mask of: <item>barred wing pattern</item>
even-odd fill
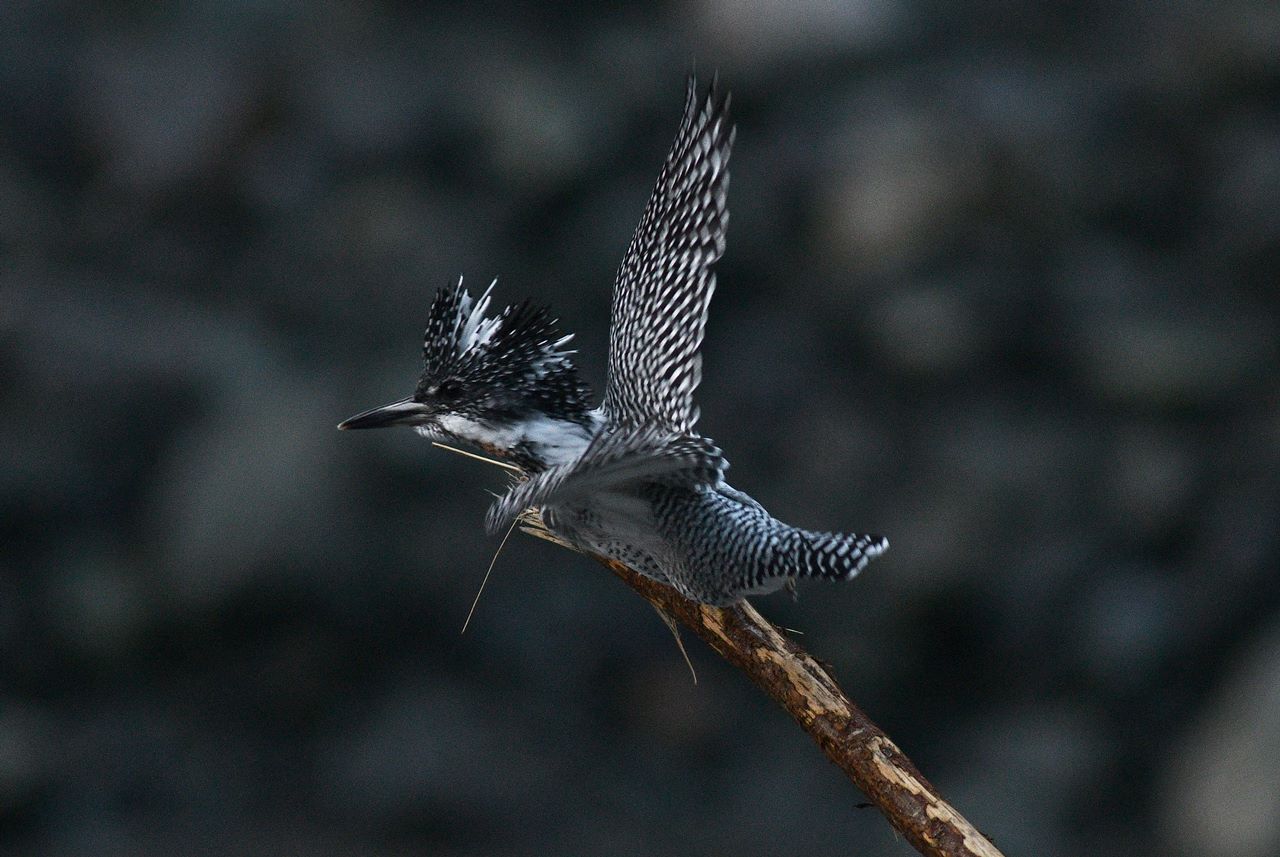
[[[728,114],[728,96],[720,97],[714,81],[705,99],[699,102],[695,78],[689,78],[682,123],[618,273],[612,304],[608,372],[603,408],[612,426],[657,423],[673,434],[691,433],[699,415],[691,400],[701,377],[700,347],[716,276],[710,267],[724,252],[727,221],[728,162],[734,137]]]

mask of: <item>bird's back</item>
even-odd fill
[[[808,531],[785,524],[768,513],[758,502],[723,482],[716,484],[668,484],[658,480],[641,480],[601,489],[569,502],[550,502],[542,508],[547,525],[583,548],[622,562],[650,577],[669,584],[689,598],[705,603],[723,605],[747,595],[769,593],[798,578],[850,579],[888,547],[887,540],[875,535],[853,535]]]

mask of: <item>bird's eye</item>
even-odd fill
[[[461,394],[463,390],[461,383],[454,379],[446,379],[437,387],[437,396],[442,399],[447,400],[452,400],[458,398]]]

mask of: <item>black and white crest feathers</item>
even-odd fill
[[[418,398],[448,393],[460,399],[482,402],[487,409],[503,406],[494,399],[504,399],[507,408],[536,410],[546,414],[571,419],[582,416],[589,408],[589,389],[579,378],[570,357],[573,351],[565,348],[573,335],[562,335],[546,308],[527,300],[488,316],[493,284],[476,300],[464,289],[461,278],[454,284],[440,289],[432,302],[424,342],[424,370],[417,392]]]

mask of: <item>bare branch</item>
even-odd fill
[[[644,576],[616,561],[596,557],[665,616],[675,617],[749,678],[794,718],[827,755],[880,810],[894,828],[922,854],[941,857],[1004,857],[991,841],[947,803],[894,742],[857,707],[816,660],[744,601],[723,609],[691,601],[669,587]],[[523,531],[561,543],[543,528],[534,513],[525,514]]]

